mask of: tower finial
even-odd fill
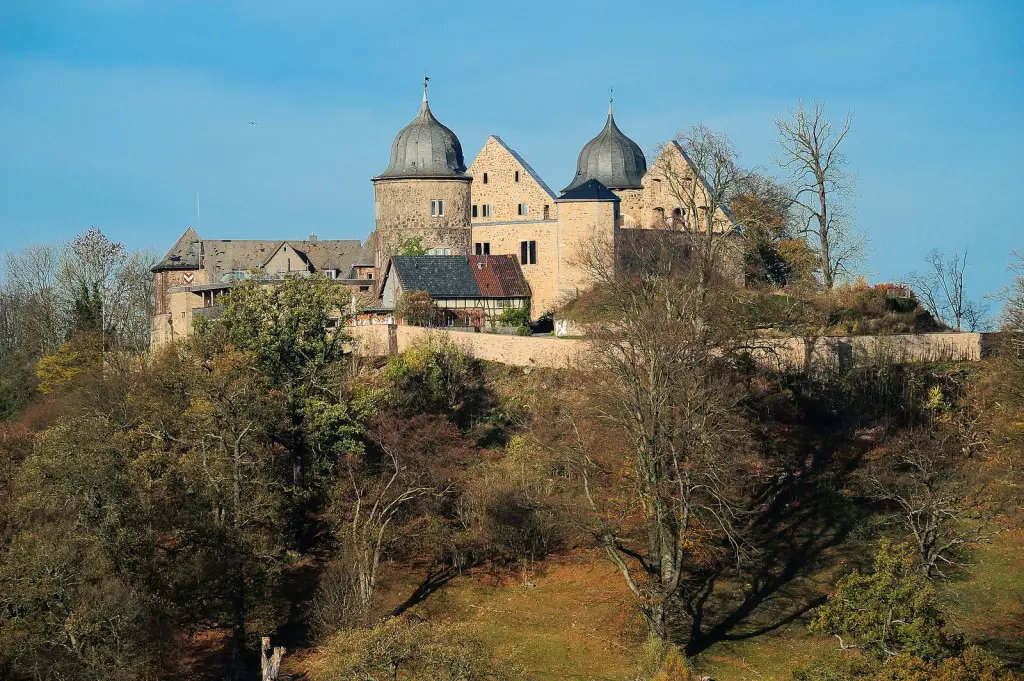
[[[613,98],[614,88],[612,87],[610,88],[609,107],[609,116],[611,116],[613,112]]]
[[[423,81],[423,103],[426,104],[428,100],[427,95],[427,91],[428,85],[430,78],[426,74]]]

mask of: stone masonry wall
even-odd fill
[[[503,144],[491,135],[467,171],[473,178],[471,192],[471,204],[478,206],[478,216],[472,219],[474,225],[496,222],[555,219],[554,197],[538,182]],[[484,217],[482,206],[486,204],[492,205],[492,216]],[[520,215],[516,207],[524,202],[527,207],[527,215]],[[482,182],[486,172],[487,183]],[[519,182],[514,178],[519,172]]]
[[[524,276],[531,287],[531,316],[535,319],[545,312],[553,311],[558,301],[557,275],[558,267],[557,233],[558,223],[555,219],[551,221],[473,224],[473,243],[490,243],[490,255],[510,255],[520,261],[520,246],[522,241],[536,241],[536,264],[520,264]]]
[[[559,226],[558,231],[558,247],[559,259],[557,276],[559,298],[564,299],[575,295],[577,291],[588,288],[593,281],[583,266],[583,259],[595,248],[613,248],[617,232],[618,202],[612,201],[560,201],[558,205]]]
[[[383,273],[385,263],[395,251],[400,238],[420,237],[424,248],[450,248],[452,255],[472,255],[472,237],[470,219],[470,179],[401,179],[397,180],[378,180],[374,182],[376,227],[376,267],[378,273]],[[444,216],[430,216],[430,201],[439,199],[444,202]]]
[[[915,335],[770,339],[763,339],[753,353],[764,365],[783,370],[833,370],[859,366],[871,366],[886,362],[977,361],[982,357],[982,333],[936,333]],[[451,338],[472,356],[513,366],[561,368],[586,360],[591,347],[586,339],[563,339],[551,337],[524,337],[495,334],[451,331]],[[388,348],[400,352],[423,340],[427,335],[447,332],[423,327],[374,325],[347,328],[356,339],[360,354],[375,356],[388,354]]]

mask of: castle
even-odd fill
[[[255,275],[268,281],[319,273],[347,286],[371,308],[383,313],[395,305],[395,290],[411,290],[410,285],[446,299],[445,307],[492,314],[508,306],[528,305],[532,319],[556,310],[561,303],[589,285],[589,277],[579,263],[582,250],[598,240],[615,248],[625,230],[673,228],[690,219],[678,186],[704,187],[682,147],[673,141],[664,147],[649,169],[642,149],[617,127],[610,101],[605,127],[580,150],[575,176],[560,194],[556,194],[518,153],[497,136],[491,136],[468,168],[458,136],[436,118],[429,107],[426,82],[419,114],[395,136],[387,169],[372,179],[375,198],[375,228],[364,243],[356,240],[322,240],[313,235],[304,240],[205,240],[190,226],[153,270],[158,298],[151,334],[153,346],[190,334],[194,316],[216,316],[219,299],[239,280]],[[715,231],[729,232],[734,225],[727,211],[718,209],[713,221]],[[413,244],[418,255],[395,259]]]

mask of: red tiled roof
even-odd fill
[[[519,264],[514,256],[504,255],[492,255],[490,256],[468,256],[469,263],[482,297],[527,297],[531,295],[530,288],[524,277]]]

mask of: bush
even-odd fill
[[[521,336],[531,336],[532,332],[531,328],[527,325],[522,325],[524,326],[519,326],[516,330],[516,335]]]
[[[312,670],[311,678],[315,681],[363,681],[367,679],[402,679],[406,681],[495,681],[519,678],[518,671],[507,664],[498,664],[491,652],[481,642],[454,626],[427,622],[414,622],[401,618],[392,618],[372,628],[340,632],[325,643]]]
[[[812,631],[836,636],[846,643],[853,643],[880,659],[902,653],[919,657],[930,661],[944,658],[962,650],[962,638],[948,632],[932,586],[922,574],[909,547],[883,541],[875,559],[873,571],[869,574],[852,573],[842,578],[811,624]]]
[[[497,316],[497,321],[501,326],[512,327],[519,327],[528,326],[530,321],[530,315],[529,308],[505,308],[501,315]]]
[[[348,567],[340,564],[331,564],[322,573],[311,603],[310,620],[316,639],[323,640],[358,621],[361,616],[356,577]]]
[[[392,358],[384,369],[383,376],[389,381],[393,397],[398,406],[413,413],[448,414],[460,426],[466,425],[469,417],[483,405],[485,394],[482,376],[478,362],[459,348],[446,334],[430,336],[421,343]]]

